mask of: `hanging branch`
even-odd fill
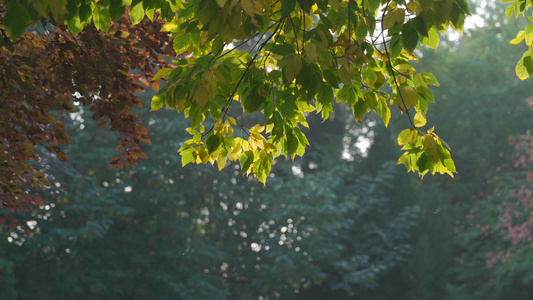
[[[400,89],[400,87],[397,82],[395,72],[393,68],[389,53],[387,48],[384,31],[383,26],[383,18],[382,17],[381,22],[381,33],[385,50],[384,52],[385,52],[387,59],[387,65],[391,68],[391,72],[393,79],[394,84],[397,90],[398,95],[399,95],[403,105],[405,109],[405,112],[412,127],[418,131],[417,127],[415,126],[408,109]],[[390,5],[391,0],[388,1],[384,9],[385,12],[387,10],[389,5]]]
[[[228,98],[229,103],[227,107],[223,108],[223,113],[222,120],[224,121],[229,114],[229,109],[231,106],[235,95],[239,87],[246,75],[248,71],[254,63],[259,55],[257,51],[261,51],[268,42],[278,31],[281,26],[280,25],[284,23],[286,16],[277,21],[277,25],[275,29],[269,37],[261,44],[252,59],[249,60],[244,71],[232,92]],[[250,134],[243,125],[237,122],[240,128],[249,136]],[[205,132],[202,136],[209,134],[214,128],[214,124],[209,130]],[[271,27],[275,25],[273,24]]]

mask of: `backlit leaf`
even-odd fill
[[[515,67],[517,77],[521,80],[524,80],[530,77],[533,73],[533,50],[529,50],[524,53],[524,54],[521,60],[517,63],[516,68]]]
[[[425,112],[421,110],[416,113],[414,117],[414,125],[417,127],[422,127],[426,125],[427,121],[426,117]]]
[[[512,39],[510,42],[511,45],[516,45],[522,42],[526,35],[524,30],[520,30],[522,31],[519,31],[516,37],[517,38]]]
[[[152,81],[154,81],[164,77],[168,75],[173,69],[171,68],[163,68],[165,69],[160,69],[152,79]]]
[[[405,145],[412,144],[418,134],[416,130],[410,129],[403,129],[398,136],[397,141],[399,146],[403,146]]]
[[[207,103],[211,101],[209,91],[204,86],[200,86],[196,91],[193,97],[194,102],[196,102],[200,108],[203,108]]]
[[[103,31],[107,31],[109,29],[111,18],[109,12],[109,10],[105,7],[99,5],[94,8],[93,13],[93,21],[96,28]]]
[[[157,94],[153,96],[151,104],[151,110],[153,111],[158,110],[163,107],[164,103],[165,105],[165,100],[166,96],[163,94]]]
[[[140,1],[131,7],[130,8],[130,14],[129,14],[133,25],[137,24],[143,20],[144,18],[144,14],[143,1]]]

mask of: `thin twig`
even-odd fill
[[[289,16],[291,15],[287,15],[288,18],[290,22],[293,27],[293,28],[295,35],[295,41],[297,49],[297,52],[300,53],[298,41],[297,34],[298,34],[296,30],[296,29],[301,30],[300,28],[295,25],[291,17]]]
[[[237,92],[238,88],[242,82],[248,71],[254,63],[257,58],[259,54],[256,53],[253,58],[248,61],[246,68],[241,76],[234,89],[230,95],[228,99],[228,106],[222,109],[223,113],[222,120],[224,121],[226,117],[227,117],[229,113],[229,109],[234,99],[235,93]],[[268,42],[278,31],[281,25],[286,18],[284,17],[277,21],[277,26],[270,36],[259,46],[258,51],[262,50]],[[237,123],[242,130],[249,136],[251,134],[239,123]],[[214,128],[214,124],[209,130],[205,132],[202,136],[204,136],[211,132]]]
[[[349,0],[348,3],[348,40],[348,45],[351,45],[351,6],[352,0]]]
[[[381,24],[382,36],[385,49],[385,53],[387,57],[387,63],[390,67],[391,69],[391,73],[393,78],[393,82],[396,87],[398,93],[405,109],[405,112],[408,117],[410,123],[412,127],[418,131],[417,127],[415,126],[408,109],[400,89],[400,87],[397,82],[396,79],[395,71],[393,69],[392,63],[388,51],[385,39],[385,35],[383,33],[384,29],[383,28],[383,19],[382,17]],[[387,10],[389,5],[390,5],[391,0],[389,0],[386,5],[384,9],[385,12]]]

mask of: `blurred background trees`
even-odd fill
[[[522,25],[505,19],[503,5],[479,2],[477,10],[484,24],[465,32],[466,38],[447,40],[437,51],[423,50],[416,70],[431,69],[445,88],[434,89],[436,104],[429,117],[451,146],[459,174],[453,179],[427,176],[421,181],[394,164],[398,155],[394,132],[386,131],[379,120],[369,117],[359,126],[339,109],[333,118],[318,126],[320,118],[309,117],[311,147],[304,158],[295,162],[277,160],[266,186],[240,174],[238,166],[231,166],[220,172],[210,165],[180,167],[180,157],[168,150],[178,148],[186,122],[172,116],[172,112],[159,112],[156,119],[147,111],[138,111],[153,143],[142,147],[149,158],[137,167],[110,170],[105,160],[114,150],[116,134],[95,130],[99,125],[79,106],[68,129],[72,139],[68,151],[69,163],[60,163],[50,156],[44,163],[52,176],[50,180],[52,192],[46,194],[45,203],[33,212],[11,212],[19,221],[18,228],[0,224],[0,299],[410,299],[529,299],[533,298],[532,212],[533,206],[532,183],[531,86],[516,79],[513,68],[524,49],[507,45]],[[404,128],[406,119],[392,119],[389,127]],[[149,103],[150,93],[139,95],[144,103]]]

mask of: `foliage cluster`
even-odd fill
[[[361,120],[364,126],[354,128],[337,104],[322,128],[313,114],[303,114],[313,131],[296,124],[313,146],[293,168],[278,159],[271,167],[267,188],[238,173],[256,167],[244,150],[235,162],[228,160],[220,173],[207,166],[191,166],[177,170],[178,159],[167,154],[190,124],[162,110],[157,113],[134,112],[151,134],[152,144],[140,148],[149,158],[138,168],[110,170],[100,159],[114,151],[110,144],[117,136],[104,132],[95,136],[99,124],[90,120],[93,113],[73,104],[74,129],[67,121],[63,130],[72,138],[71,146],[64,150],[70,162],[61,164],[51,154],[37,152],[52,185],[33,211],[2,211],[3,215],[16,217],[20,224],[0,225],[0,298],[57,298],[60,290],[64,298],[174,298],[195,299],[216,296],[230,299],[268,297],[307,299],[331,297],[338,299],[531,299],[531,166],[530,111],[522,100],[530,96],[531,88],[514,80],[519,68],[501,57],[519,57],[524,48],[503,46],[516,35],[515,23],[494,16],[505,15],[489,9],[486,27],[469,32],[461,44],[447,40],[437,53],[423,50],[416,55],[425,57],[413,66],[421,73],[411,74],[404,85],[430,69],[447,88],[433,91],[439,104],[430,113],[429,126],[435,125],[454,147],[455,162],[461,169],[453,183],[439,178],[427,178],[421,183],[414,183],[405,176],[392,176],[389,164],[380,169],[380,159],[398,156],[391,146],[399,142],[411,147],[415,130],[405,129],[400,116],[391,114],[388,131],[370,115]],[[236,143],[268,147],[272,142],[264,112],[270,100],[285,123],[284,98],[266,97],[258,115],[246,112],[247,99],[231,97],[232,108],[216,103],[225,84],[242,82],[259,85],[253,92],[258,96],[268,83],[253,76],[260,60],[274,67],[262,77],[279,70],[277,86],[267,86],[272,95],[282,87],[302,98],[310,92],[302,76],[304,66],[319,65],[322,58],[309,62],[306,48],[321,36],[318,32],[336,13],[351,23],[339,34],[355,37],[344,42],[363,45],[356,32],[369,16],[348,17],[349,5],[366,6],[367,1],[330,1],[327,16],[318,5],[307,10],[304,1],[296,1],[283,29],[270,28],[234,50],[211,54],[211,63],[195,56],[196,33],[209,32],[215,17],[183,28],[176,22],[167,22],[174,46],[181,30],[192,34],[173,66],[162,67],[152,84],[158,90],[158,77],[167,76],[166,90],[155,97],[155,105],[167,105],[169,89],[176,89],[182,79],[199,89],[205,79],[208,92],[214,77],[217,81],[212,102],[206,102],[205,126],[189,130],[198,140],[192,145],[194,162],[205,162],[229,140],[232,130],[242,135],[233,139]],[[250,30],[266,17],[260,13],[248,14],[245,2],[255,4],[260,1],[191,1],[182,13],[209,13],[211,7],[226,8],[233,3]],[[354,162],[341,161],[342,142],[361,135],[365,128],[372,144],[367,157],[350,148]],[[300,55],[301,69],[295,73],[293,56],[284,67],[272,49],[282,44],[290,45],[295,55]],[[133,20],[152,14],[149,2],[139,2],[127,12]],[[419,16],[409,16],[395,34],[393,26],[382,35],[377,21],[379,39],[399,35],[402,46],[405,24]],[[77,36],[90,33],[102,38],[128,38],[113,31],[114,22],[107,34],[88,27]],[[531,1],[513,1],[506,14],[525,12]],[[345,54],[337,39],[327,46],[334,60]],[[528,26],[511,44],[515,45],[523,34],[526,46],[531,47]],[[340,78],[335,97],[347,97],[345,85]],[[401,2],[395,8],[383,11],[388,18],[401,14]],[[72,31],[79,25],[65,14],[57,13],[55,18],[64,17]],[[128,8],[110,1],[109,9],[121,14]],[[304,19],[317,12],[313,22],[317,27],[305,29]],[[91,14],[105,17],[107,11],[93,4]],[[192,92],[185,102],[192,107],[201,104]],[[319,101],[295,99],[295,103],[317,107]],[[215,72],[230,63],[232,76]],[[340,77],[342,65],[324,67]],[[214,105],[220,105],[220,119],[211,119]],[[144,22],[120,31],[136,33]],[[169,76],[173,71],[191,75],[189,79]],[[366,56],[361,69],[375,67]],[[207,62],[208,68],[194,77],[192,68],[201,69]],[[91,22],[86,12],[78,30]],[[371,58],[385,66],[388,60],[378,56]],[[355,53],[348,66],[356,66],[358,57]],[[520,60],[528,73],[528,56]],[[333,85],[325,77],[317,86]],[[28,44],[20,39],[9,43],[4,45]],[[403,76],[388,69],[381,74]],[[434,155],[431,146],[425,153],[428,158]],[[149,79],[157,73],[152,71],[143,77]],[[365,85],[361,92],[374,92]],[[394,94],[394,85],[384,89]],[[78,8],[90,3],[79,1]],[[383,44],[376,50],[385,53]],[[248,36],[243,24],[242,36]],[[391,131],[401,134],[391,138]]]
[[[134,25],[142,21],[146,14],[152,20],[160,19],[166,22],[162,27],[155,22],[153,32],[161,31],[154,35],[162,44],[167,36],[161,32],[169,32],[174,52],[178,54],[171,67],[160,65],[153,79],[156,82],[166,77],[167,84],[157,92],[150,105],[154,111],[165,105],[176,110],[192,121],[188,131],[193,136],[179,149],[185,166],[188,163],[217,163],[220,170],[228,163],[239,161],[243,174],[252,174],[264,183],[269,175],[274,159],[282,154],[292,158],[303,155],[309,142],[302,129],[308,126],[306,119],[310,112],[320,112],[325,120],[332,111],[334,102],[346,103],[359,123],[364,116],[373,111],[378,114],[386,126],[391,118],[391,108],[396,107],[406,115],[411,127],[403,131],[397,141],[405,152],[397,162],[405,164],[409,171],[418,171],[422,176],[428,172],[453,175],[455,167],[448,147],[431,129],[423,132],[429,102],[433,102],[433,95],[428,86],[439,84],[431,73],[417,73],[411,62],[417,60],[414,50],[421,44],[437,49],[441,35],[451,27],[462,32],[465,16],[471,13],[466,1],[270,1],[270,0],[242,0],[242,1],[7,1],[3,15],[4,50],[7,56],[14,49],[9,37],[18,39],[23,45],[29,34],[23,31],[45,18],[60,30],[55,35],[67,40],[70,49],[78,49],[75,42],[91,31],[101,30],[100,37],[116,37],[122,34],[111,25],[122,19],[125,12]],[[60,89],[66,98],[63,105],[72,110],[69,100],[76,92],[81,93],[87,87],[77,86],[75,70],[62,70],[63,80],[76,88]],[[93,91],[93,100],[112,99],[105,112],[114,110],[123,114],[132,105],[123,105],[117,94]],[[131,155],[125,155],[126,163],[142,155],[136,146],[146,135],[142,128],[133,132]],[[94,69],[114,62],[91,62],[92,68],[84,68],[83,58],[71,63],[74,69]],[[27,175],[24,184],[45,185],[42,173]],[[122,60],[119,70],[139,70],[143,72],[153,70],[145,65],[131,65]],[[21,183],[8,176],[1,181],[12,186],[10,192],[22,192]],[[254,114],[254,121],[247,125],[234,111]],[[159,49],[145,49],[155,63],[162,61],[150,51],[163,55],[161,47]],[[65,159],[54,140],[68,142],[68,137],[52,138],[54,150]],[[27,155],[40,141],[25,141]],[[110,50],[118,47],[107,40],[102,45],[110,44]],[[114,160],[112,164],[121,167],[122,160]],[[130,128],[136,120],[128,120]],[[46,39],[47,34],[36,39]],[[29,79],[20,80],[32,84]],[[34,172],[29,168],[23,172]]]
[[[0,67],[2,74],[0,81],[0,95],[2,103],[0,110],[0,200],[4,209],[25,209],[44,204],[42,198],[33,191],[48,186],[48,170],[37,167],[39,161],[48,159],[51,155],[65,162],[67,158],[62,146],[69,144],[70,138],[66,131],[65,121],[71,113],[83,108],[92,112],[91,118],[99,122],[99,129],[109,126],[110,130],[121,132],[117,149],[122,155],[111,160],[111,167],[135,164],[138,158],[147,158],[138,145],[149,142],[148,133],[136,114],[130,112],[131,108],[143,105],[135,93],[143,92],[155,73],[154,68],[169,66],[161,55],[173,53],[168,46],[168,34],[160,32],[162,22],[143,21],[134,28],[125,16],[112,25],[107,33],[103,33],[90,26],[75,37],[64,25],[51,29],[47,23],[34,27],[35,32],[25,32],[15,42],[4,38],[0,53]],[[134,75],[130,70],[136,70]]]

